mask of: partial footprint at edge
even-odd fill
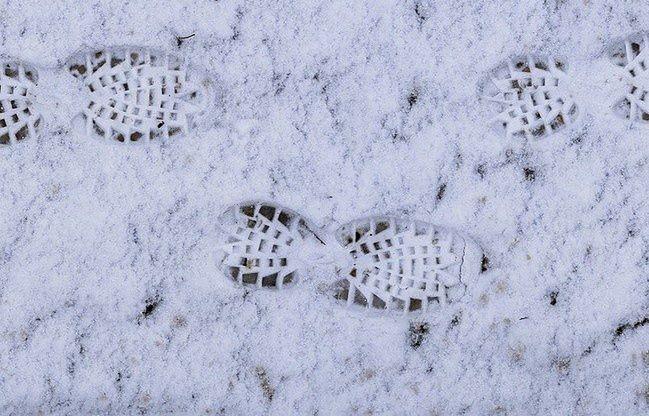
[[[35,110],[29,97],[31,91],[38,81],[38,73],[34,68],[18,61],[1,61],[0,78],[0,145],[7,145],[30,138],[38,136],[42,122],[42,115]]]
[[[336,238],[347,251],[352,260],[341,272],[344,280],[338,281],[335,296],[350,305],[354,304],[371,308],[408,312],[421,310],[423,312],[433,307],[457,301],[463,297],[467,286],[476,280],[481,268],[483,254],[479,246],[467,237],[456,232],[424,222],[384,216],[356,220],[341,227],[337,232]]]
[[[174,55],[156,52],[142,48],[109,48],[87,53],[77,54],[68,61],[67,68],[71,74],[82,81],[90,96],[90,100],[83,112],[86,134],[103,139],[107,138],[124,143],[142,141],[159,138],[165,138],[187,134],[193,126],[193,118],[206,110],[210,100],[209,80],[187,66],[185,62]]]
[[[500,105],[500,113],[495,117],[494,122],[502,127],[507,137],[526,138],[530,140],[539,140],[547,137],[576,121],[578,114],[578,107],[571,94],[565,87],[566,63],[550,58],[538,59],[528,57],[510,61],[498,68],[493,75],[490,83],[484,89],[488,99]]]
[[[649,37],[645,34],[638,34],[628,38],[611,48],[609,56],[612,62],[623,69],[622,77],[626,85],[625,90],[620,92],[620,96],[613,108],[615,114],[621,117],[633,121],[638,120],[649,123]]]
[[[238,204],[228,209],[219,219],[225,241],[220,248],[221,256],[219,263],[223,273],[240,284],[250,286],[281,289],[297,282],[305,264],[305,259],[319,246],[324,244],[314,232],[305,219],[294,211],[269,203],[259,201]]]

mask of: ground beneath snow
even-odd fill
[[[5,0],[0,6],[1,53],[53,71],[80,49],[117,45],[136,45],[176,53],[211,75],[216,86],[214,106],[189,136],[143,146],[124,146],[84,137],[63,117],[50,117],[39,138],[0,149],[0,414],[162,414],[361,414],[484,415],[647,414],[649,410],[649,190],[649,125],[620,118],[611,110],[611,101],[625,92],[607,51],[627,36],[649,29],[649,10],[639,3],[607,0],[401,1],[133,1]],[[371,214],[401,214],[461,230],[476,239],[489,259],[488,268],[460,302],[426,315],[405,318],[346,309],[307,284],[280,292],[245,290],[222,276],[214,260],[216,219],[230,204],[252,199],[271,200],[295,210],[325,229]],[[554,56],[566,63],[566,84],[580,109],[580,120],[539,141],[508,139],[489,122],[499,112],[481,93],[492,71],[514,56]],[[312,280],[334,279],[335,270],[323,267],[310,270]]]

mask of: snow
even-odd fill
[[[612,46],[649,27],[649,10],[638,3],[606,0],[402,1],[132,1],[6,0],[0,5],[2,54],[29,63],[45,73],[61,73],[70,55],[107,46],[133,45],[174,53],[213,77],[215,104],[188,136],[129,147],[84,136],[55,105],[39,137],[0,149],[0,414],[87,414],[179,413],[194,414],[647,414],[649,407],[648,207],[646,185],[649,172],[646,124],[620,119],[610,108],[624,86],[607,54]],[[292,209],[327,230],[367,215],[397,214],[460,230],[478,241],[489,259],[489,267],[459,302],[426,314],[406,317],[344,308],[316,284],[337,278],[334,266],[312,267],[301,284],[283,291],[247,290],[223,277],[216,262],[218,218],[230,205],[248,200],[269,200]],[[509,139],[489,122],[499,110],[480,93],[491,72],[511,58],[527,54],[556,57],[567,63],[566,84],[583,114],[579,122],[537,142]],[[428,323],[417,348],[412,345],[411,324]],[[176,37],[196,34],[179,45]]]

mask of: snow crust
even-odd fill
[[[649,126],[619,118],[610,108],[625,85],[608,56],[609,47],[649,27],[649,10],[640,3],[605,0],[400,1],[134,1],[6,0],[0,5],[2,53],[40,68],[57,68],[78,51],[107,46],[133,45],[175,53],[214,77],[214,107],[188,136],[136,147],[102,142],[79,133],[65,117],[49,117],[39,138],[0,148],[0,413],[5,414],[335,414],[496,415],[640,415],[649,413],[649,208],[647,204],[649,169]],[[279,292],[243,289],[222,275],[215,261],[217,218],[231,204],[256,199],[275,201],[330,229],[359,217],[386,214],[406,216],[460,230],[474,238],[486,252],[489,266],[460,302],[413,319],[346,309],[310,283]],[[516,55],[553,56],[567,63],[566,84],[580,110],[581,120],[538,142],[508,139],[489,123],[499,112],[481,93],[493,70]],[[334,268],[316,267],[302,281],[335,280]]]

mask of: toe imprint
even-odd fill
[[[204,110],[208,95],[205,80],[201,81],[180,59],[172,55],[154,52],[144,49],[124,49],[107,49],[74,57],[68,63],[69,72],[82,81],[91,95],[90,101],[83,113],[86,120],[86,131],[88,135],[104,138],[110,138],[119,142],[136,142],[160,137],[167,138],[171,136],[186,134],[192,125],[192,117]]]
[[[511,61],[496,71],[489,99],[501,105],[501,111],[495,120],[504,128],[507,137],[518,137],[536,140],[544,138],[574,122],[577,116],[578,108],[571,95],[565,88],[564,84],[565,72],[565,64],[553,59],[542,60],[530,58],[522,60]]]
[[[42,120],[42,116],[34,110],[29,96],[30,90],[37,84],[37,74],[36,70],[19,62],[3,62],[0,74],[0,145],[6,145],[37,136]]]
[[[649,66],[647,47],[649,43],[647,35],[638,35],[627,39],[612,50],[610,56],[613,63],[623,68],[624,72],[624,80],[626,84],[625,90],[620,94],[620,98],[614,107],[614,112],[620,117],[632,120],[639,120],[645,122],[649,122]]]
[[[280,289],[296,282],[301,264],[300,258],[305,240],[316,238],[305,220],[296,212],[269,203],[259,202],[239,204],[227,210],[220,220],[222,226],[226,232],[225,240],[221,248],[222,254],[220,265],[223,272],[239,284]]]
[[[403,220],[392,217],[375,217],[352,222],[341,227],[337,233],[337,239],[346,249],[352,259],[351,266],[342,271],[344,279],[338,282],[337,298],[347,301],[348,305],[355,304],[378,309],[400,310],[405,312],[420,310],[425,311],[433,305],[445,304],[450,301],[458,300],[465,292],[465,283],[462,272],[467,243],[465,238],[454,232],[422,222]],[[476,264],[471,267],[476,270],[480,266]],[[471,259],[475,262],[477,256],[472,255]]]

